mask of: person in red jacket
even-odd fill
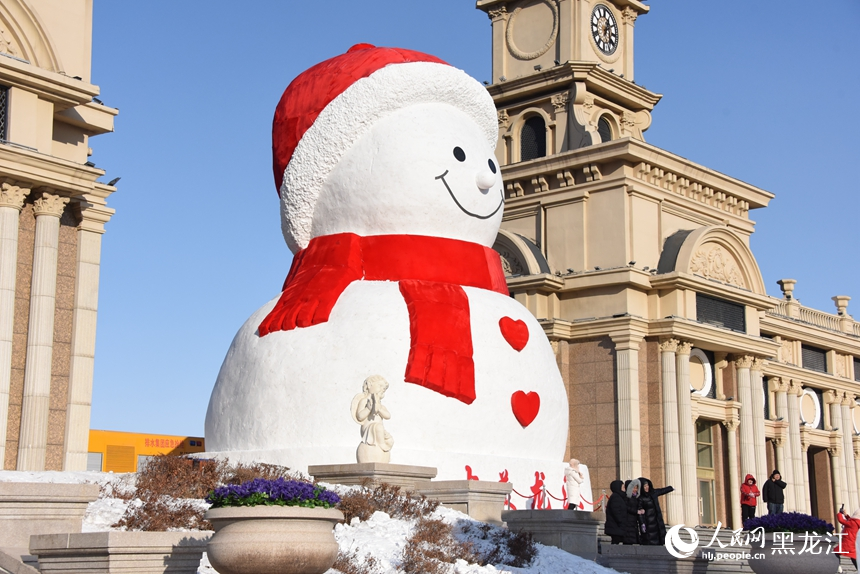
[[[858,532],[860,528],[860,509],[857,509],[850,517],[844,513],[844,504],[837,514],[837,518],[843,526],[843,535],[840,542],[841,547],[838,553],[847,555],[851,560],[853,565],[857,568],[857,558],[855,545]]]
[[[760,491],[756,485],[756,481],[752,474],[747,474],[745,478],[744,483],[741,487],[741,498],[742,520],[744,522],[755,517],[755,513],[758,499],[760,495]]]

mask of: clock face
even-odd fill
[[[605,5],[599,4],[592,10],[591,21],[591,30],[594,43],[604,55],[611,55],[617,50],[619,35],[618,26],[611,10]]]

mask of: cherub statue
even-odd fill
[[[362,441],[357,448],[356,457],[358,463],[375,462],[381,462],[386,463],[390,461],[390,452],[394,443],[393,438],[384,428],[383,421],[391,418],[389,411],[381,402],[390,384],[382,376],[374,375],[367,378],[363,383],[363,392],[355,395],[351,403],[351,413],[354,420],[361,425],[361,433]]]

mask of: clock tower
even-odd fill
[[[638,16],[647,13],[651,8],[637,0],[478,0],[477,7],[488,14],[492,22],[493,82],[488,88],[499,109],[500,144],[497,149],[498,160],[503,165],[559,153],[624,137],[643,140],[643,133],[651,124],[651,110],[661,97],[634,83],[634,25]],[[518,137],[525,129],[526,139]]]

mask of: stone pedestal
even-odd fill
[[[353,463],[351,464],[329,465],[317,465],[308,467],[308,473],[317,481],[346,485],[361,485],[376,486],[382,483],[396,485],[411,490],[419,490],[427,485],[429,481],[437,475],[437,469],[433,467],[414,466],[385,463]]]
[[[82,526],[82,521],[88,504],[98,498],[99,485],[90,484],[16,483],[0,483],[0,545],[4,548],[21,548],[25,549],[29,546],[30,536],[35,534],[80,533]]]
[[[708,560],[701,556],[701,548],[691,557],[678,559],[670,555],[665,546],[615,545],[608,545],[604,544],[596,561],[602,565],[620,572],[626,572],[630,574],[652,574],[656,572],[678,574],[697,574],[711,571]],[[749,570],[734,564],[734,572],[749,572]],[[714,565],[718,567],[720,563],[715,561]]]
[[[451,480],[449,481],[433,481],[418,489],[420,493],[432,499],[438,500],[446,507],[460,511],[479,521],[487,522],[499,525],[503,523],[501,516],[506,498],[512,489],[512,483],[468,480]]]
[[[198,532],[149,532],[112,531],[87,533],[41,535],[33,536],[30,541],[30,553],[38,556],[41,574],[71,572],[108,573],[162,574],[166,572],[178,574],[196,574],[203,552],[212,533],[208,531]]]
[[[553,546],[590,560],[595,560],[598,555],[598,530],[601,523],[605,521],[605,514],[601,512],[588,512],[569,510],[513,510],[502,512],[501,517],[511,531],[516,532],[522,530],[532,533],[535,541],[545,545]]]

